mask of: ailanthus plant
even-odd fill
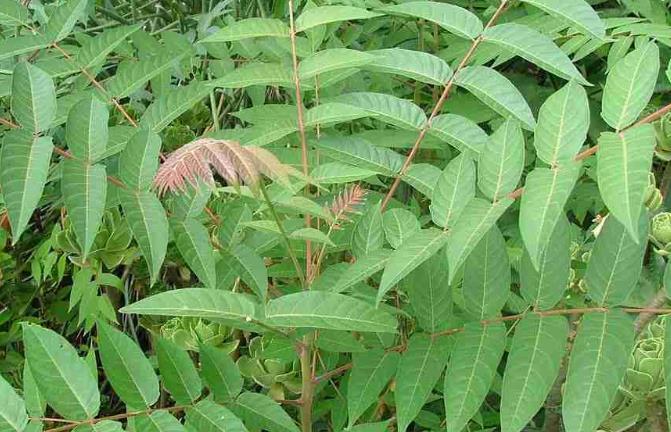
[[[671,14],[669,0],[209,0],[0,0],[0,432],[243,432],[522,431],[565,432],[668,431],[671,419],[671,318],[671,265]]]

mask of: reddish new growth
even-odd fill
[[[297,170],[283,164],[270,152],[262,148],[250,146],[242,146],[235,141],[201,138],[187,144],[170,154],[159,169],[154,181],[154,185],[160,195],[167,191],[174,192],[184,192],[187,183],[196,188],[200,180],[210,185],[214,184],[212,169],[217,173],[229,184],[233,185],[244,184],[254,187],[259,183],[262,174],[282,183],[289,184],[289,175],[297,175]]]
[[[349,188],[344,190],[339,196],[335,198],[329,209],[334,217],[334,227],[337,226],[337,222],[344,222],[349,220],[348,214],[355,212],[359,206],[363,203],[366,193],[366,192],[358,183]]]

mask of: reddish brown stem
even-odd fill
[[[171,412],[180,412],[190,407],[190,405],[181,405],[165,408],[154,408],[141,411],[128,412],[109,416],[92,419],[79,422],[71,422],[70,424],[63,426],[46,430],[45,432],[62,432],[74,429],[75,428],[80,425],[88,424],[92,425],[107,420],[109,421],[120,420],[141,415],[147,415],[159,410]],[[35,420],[50,420],[52,419],[36,418],[32,418]]]

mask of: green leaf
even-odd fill
[[[524,298],[538,310],[547,310],[553,308],[561,299],[569,283],[571,264],[571,242],[569,232],[569,223],[564,215],[557,222],[548,242],[547,246],[540,256],[538,269],[534,266],[528,252],[525,248],[519,273],[521,285],[520,292]]]
[[[209,400],[204,400],[187,410],[187,419],[186,424],[187,430],[192,430],[200,432],[248,432],[240,419],[227,408],[217,404]]]
[[[33,212],[39,203],[47,178],[53,145],[50,137],[39,137],[26,130],[14,130],[5,133],[2,148],[0,152],[0,186],[7,211],[12,232],[12,241],[15,245],[31,218]]]
[[[398,432],[404,432],[420,411],[430,395],[448,361],[449,347],[445,338],[435,338],[423,333],[416,333],[409,338],[407,349],[401,357],[396,375],[395,397]]]
[[[392,333],[396,332],[397,322],[394,317],[364,301],[341,294],[319,291],[306,291],[287,295],[271,300],[266,307],[266,323],[273,326],[286,327],[301,327],[370,332]]]
[[[98,335],[99,355],[108,380],[115,392],[128,406],[130,410],[138,410],[147,408],[154,404],[159,398],[159,382],[152,366],[138,345],[129,336],[102,322],[97,323]]]
[[[100,397],[96,381],[88,371],[85,361],[77,355],[76,351],[65,338],[51,330],[32,324],[23,323],[23,340],[25,347],[26,366],[30,368],[40,391],[49,405],[62,417],[69,420],[84,420],[93,418],[97,415],[100,405]]]
[[[88,69],[96,66],[102,63],[108,55],[120,45],[125,42],[128,37],[140,29],[140,25],[126,25],[105,30],[98,35],[84,42],[79,50],[74,57],[75,62],[79,68]]]
[[[671,382],[671,350],[664,350],[664,376],[665,382]],[[665,386],[665,395],[667,418],[667,424],[671,424],[671,386]],[[671,320],[666,319],[665,330],[664,342],[665,346],[671,346]]]
[[[434,85],[443,85],[452,77],[452,71],[447,63],[439,57],[425,52],[408,50],[399,48],[368,51],[368,53],[374,56],[365,68],[370,71],[396,74],[421,82]]]
[[[74,429],[73,432],[123,432],[123,428],[121,423],[116,421],[107,420],[103,420],[92,424],[82,424]]]
[[[466,89],[488,106],[501,115],[506,118],[517,118],[527,130],[533,130],[536,124],[532,113],[527,103],[522,95],[516,87],[505,77],[493,69],[482,66],[470,66],[464,68],[455,75],[454,81],[456,85]]]
[[[146,129],[139,129],[130,139],[119,157],[119,178],[127,187],[139,191],[148,189],[151,185],[159,164],[159,156],[161,145],[161,138],[155,133]]]
[[[425,261],[438,252],[447,242],[448,237],[446,233],[434,228],[427,229],[418,231],[404,241],[397,250],[393,252],[385,268],[380,284],[377,296],[377,302],[379,303],[387,292],[412,271]]]
[[[299,75],[301,79],[309,79],[326,72],[340,69],[363,66],[371,63],[376,60],[376,57],[367,52],[343,48],[332,48],[319,51],[301,60],[299,67]]]
[[[351,136],[340,136],[338,137],[326,137],[316,142],[317,147],[328,157],[341,162],[388,176],[393,176],[400,171],[403,161],[403,157],[399,154],[389,149],[376,147],[368,141],[362,138]]]
[[[15,0],[0,0],[0,25],[8,27],[14,27],[27,26],[30,24],[31,20],[30,14],[27,8],[19,2]]]
[[[593,246],[584,277],[588,295],[599,305],[619,305],[624,303],[637,285],[641,271],[648,237],[648,218],[646,210],[640,212],[636,230],[639,238],[632,238],[623,225],[618,222],[614,217],[608,217]]]
[[[318,105],[311,108],[305,113],[305,127],[314,127],[317,125],[330,125],[347,122],[368,116],[370,114],[365,110],[356,108],[350,105],[336,102],[331,102]],[[295,111],[293,111],[291,116],[295,116]]]
[[[466,258],[510,205],[513,201],[509,199],[504,199],[493,204],[480,198],[474,198],[467,205],[449,233],[448,240],[447,255],[450,272],[449,283],[451,284],[459,269]]]
[[[45,34],[51,42],[56,42],[60,41],[69,35],[78,21],[83,21],[87,18],[87,13],[86,9],[88,4],[88,0],[70,0],[57,7],[50,17],[45,30]]]
[[[241,391],[244,383],[238,367],[227,352],[221,349],[205,344],[200,345],[200,358],[203,377],[210,390],[213,394],[216,401],[223,402],[229,401],[235,398]]]
[[[167,411],[163,410],[159,410],[147,415],[138,416],[134,418],[135,431],[148,432],[182,432],[186,430],[180,422]]]
[[[506,329],[503,323],[498,322],[483,326],[478,323],[467,324],[462,332],[457,336],[445,376],[445,382],[443,391],[447,424],[447,432],[460,432],[477,412],[488,393],[495,376],[497,367],[505,349],[506,341]]]
[[[587,95],[583,87],[574,81],[570,82],[546,99],[540,109],[538,116],[538,122],[534,134],[534,144],[539,158],[548,164],[552,165],[572,159],[579,150],[585,141],[590,122],[590,114]]]
[[[323,6],[311,8],[304,11],[296,20],[296,31],[299,32],[318,26],[334,22],[365,19],[381,16],[381,14],[372,12],[365,9],[349,6]]]
[[[442,114],[435,117],[432,121],[428,133],[448,143],[461,151],[471,150],[478,154],[483,151],[488,141],[488,135],[472,120],[462,116],[454,114]]]
[[[140,126],[145,127],[157,133],[169,125],[172,121],[191,108],[200,100],[210,92],[210,88],[202,83],[197,81],[193,81],[188,85],[183,87],[171,88],[162,93],[144,112],[140,120]]]
[[[427,120],[426,116],[423,110],[412,102],[389,94],[368,92],[357,92],[353,93],[349,93],[339,96],[336,101],[352,105],[365,110],[380,120],[403,129],[419,130],[423,127]]]
[[[95,97],[87,97],[74,105],[69,112],[66,127],[65,137],[69,148],[74,157],[86,162],[93,162],[98,160],[106,151],[108,139],[108,129],[109,113],[106,105]]]
[[[478,187],[486,196],[494,201],[498,201],[514,190],[519,182],[524,167],[525,149],[523,133],[516,121],[507,119],[490,137],[489,142],[479,157],[478,164]]]
[[[475,197],[475,186],[476,176],[475,165],[472,158],[466,154],[461,154],[449,162],[439,178],[431,198],[430,210],[432,219],[435,224],[443,228],[450,228],[471,199]]]
[[[580,173],[581,164],[568,161],[561,166],[550,168],[536,168],[528,174],[520,205],[519,228],[523,242],[536,269],[540,268],[541,258],[549,243],[557,222],[563,217],[565,205],[569,198]]]
[[[549,37],[525,25],[514,23],[504,23],[486,29],[483,33],[484,40],[501,47],[533,63],[543,69],[567,80],[574,79],[582,85],[591,85],[580,73],[568,57]]]
[[[269,397],[261,393],[243,392],[237,399],[233,409],[250,427],[256,430],[266,430],[270,432],[298,432],[299,430],[289,415],[284,411],[280,405]]]
[[[119,197],[127,220],[149,269],[152,283],[157,280],[166,253],[169,233],[169,227],[165,212],[161,203],[154,193],[147,191],[141,191],[133,192],[119,189]]]
[[[290,88],[294,87],[294,82],[292,69],[287,65],[276,63],[250,62],[235,69],[218,79],[206,82],[209,87],[226,88],[232,89],[237,88],[243,88],[256,85],[271,85]]]
[[[43,35],[37,34],[39,35],[24,35],[8,38],[9,39],[0,40],[0,60],[5,60],[9,58],[36,51],[49,46],[49,40]]]
[[[459,36],[470,39],[474,39],[483,31],[483,25],[476,15],[463,8],[448,4],[429,1],[412,1],[396,5],[388,6],[381,8],[380,10],[390,14],[414,17],[427,20],[435,23],[444,29]]]
[[[562,20],[568,21],[573,26],[585,34],[588,34],[598,39],[603,39],[605,35],[605,26],[595,11],[586,1],[582,0],[522,0]]]
[[[618,219],[627,229],[634,239],[639,239],[637,229],[641,208],[644,202],[646,190],[648,186],[648,174],[652,164],[652,159],[656,142],[654,129],[652,125],[646,124],[628,130],[622,133],[615,133],[603,132],[599,138],[599,151],[597,155],[597,179],[602,199],[614,217]]]
[[[493,226],[479,242],[467,258],[464,265],[463,295],[465,310],[478,319],[488,319],[497,316],[510,295],[511,273],[505,240],[497,227]]]
[[[66,208],[82,252],[82,257],[86,258],[93,245],[96,236],[100,227],[105,209],[107,190],[106,166],[99,164],[92,165],[78,160],[68,159],[63,162],[63,169],[61,181],[61,187]]]
[[[200,397],[202,388],[202,383],[197,371],[187,351],[184,350],[174,343],[162,338],[158,338],[155,346],[159,369],[161,374],[161,378],[164,386],[178,404],[190,404]]]
[[[651,41],[629,53],[617,62],[606,78],[606,82],[603,93],[601,117],[613,128],[620,130],[632,124],[647,105],[654,91],[660,67],[659,50],[655,42]]]
[[[264,263],[263,258],[258,255],[249,247],[243,244],[238,244],[231,249],[224,252],[224,259],[228,259],[230,263],[245,282],[255,293],[260,299],[265,300],[267,294],[268,278],[267,270]]]
[[[413,163],[402,177],[402,180],[427,197],[432,197],[435,187],[442,172],[439,168],[434,165],[427,163]]]
[[[118,99],[126,97],[143,86],[151,79],[159,75],[175,65],[186,52],[178,53],[170,52],[157,55],[137,61],[121,62],[116,73],[108,82],[106,89],[109,94]]]
[[[235,21],[202,40],[201,43],[207,43],[228,42],[258,37],[275,37],[280,38],[285,37],[289,37],[289,28],[285,23],[278,19],[262,18],[249,18],[241,20]]]
[[[366,211],[355,225],[352,236],[352,251],[356,257],[361,258],[383,248],[384,242],[384,238],[383,219],[381,211],[381,200],[375,204],[369,205]]]
[[[615,310],[605,313],[592,313],[584,315],[571,351],[566,382],[564,389],[562,408],[563,422],[567,430],[579,432],[595,431],[603,420],[607,417],[611,403],[624,376],[634,343],[634,327],[632,321],[625,313]]]
[[[197,220],[192,218],[187,218],[180,220],[176,218],[171,218],[170,223],[173,231],[175,243],[180,253],[190,268],[207,288],[216,288],[216,276],[214,252],[210,240],[210,236],[205,226]]]
[[[209,186],[199,181],[198,188],[190,187],[183,193],[176,196],[173,202],[173,213],[175,217],[182,218],[196,218],[202,213],[207,204],[212,192],[212,188]],[[149,182],[152,177],[148,176],[146,178]],[[146,174],[148,174],[150,170],[146,170]]]
[[[54,84],[52,78],[42,70],[26,62],[20,62],[14,67],[12,83],[11,104],[11,110],[14,117],[21,127],[36,134],[49,128],[56,112],[56,97]]]
[[[365,352],[352,354],[352,370],[350,374],[347,389],[347,402],[349,421],[349,426],[352,426],[363,413],[378,399],[379,395],[396,373],[398,364],[400,359],[400,353],[392,351],[387,352],[381,349],[372,349]]]
[[[384,212],[383,217],[384,229],[386,238],[392,248],[397,249],[410,237],[421,230],[421,226],[416,216],[408,210],[401,208],[395,208]]]
[[[530,422],[543,405],[558,374],[566,348],[569,327],[566,318],[561,316],[540,316],[532,314],[525,317],[517,324],[513,338],[512,345],[506,364],[502,387],[501,414],[501,427],[503,432],[519,432]]]
[[[27,410],[29,416],[34,417],[39,417],[44,416],[46,409],[46,402],[41,394],[30,369],[31,368],[24,365],[23,372],[23,398],[25,401],[25,410]]]
[[[372,276],[383,269],[391,256],[391,251],[388,249],[381,249],[373,251],[367,255],[358,257],[352,265],[348,266],[347,271],[344,271],[330,291],[337,292],[341,292],[353,287],[359,282],[363,281]]]
[[[448,282],[448,269],[445,263],[445,255],[437,254],[426,261],[406,277],[403,282],[403,290],[407,293],[412,310],[419,324],[425,331],[434,333],[449,328],[452,312],[452,294]]]
[[[0,377],[0,430],[8,432],[22,432],[28,424],[28,418],[24,401],[18,395],[12,386],[2,377]],[[0,3],[1,8],[3,3]]]
[[[337,162],[332,162],[328,163],[322,163],[310,173],[310,177],[314,179],[317,183],[322,185],[333,184],[341,184],[359,181],[375,176],[376,172],[347,165]]]
[[[334,242],[323,232],[314,228],[301,228],[290,233],[288,237],[292,239],[307,241],[323,244],[329,246],[336,246]]]

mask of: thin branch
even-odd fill
[[[91,425],[108,420],[108,421],[121,420],[141,415],[148,415],[157,411],[180,412],[191,407],[193,405],[180,405],[176,406],[163,408],[152,408],[141,411],[128,412],[109,416],[91,419],[78,422],[73,422],[63,426],[46,430],[45,432],[62,432],[71,430],[81,425],[87,424]],[[31,418],[31,420],[44,420],[36,416],[36,418]]]
[[[470,47],[454,71],[452,75],[445,85],[442,93],[438,101],[433,108],[431,113],[427,121],[421,130],[414,144],[406,158],[398,175],[390,187],[382,202],[381,211],[384,212],[400,183],[402,179],[406,174],[426,135],[431,126],[432,121],[441,111],[444,104],[447,100],[454,85],[455,78],[458,74],[469,62],[477,48],[484,40],[481,34],[474,39]],[[494,25],[507,6],[509,0],[502,0],[500,5],[485,26],[483,31]]]
[[[650,309],[658,308],[662,307],[667,301],[667,295],[666,290],[662,287],[656,294],[646,305],[646,308],[652,308]],[[649,312],[639,314],[639,315],[635,321],[634,326],[636,334],[640,334],[646,326],[655,316],[656,314]]]
[[[341,374],[352,368],[353,364],[351,363],[347,363],[337,368],[319,376],[312,377],[312,381],[315,385],[320,382],[328,380]]]
[[[19,125],[18,125],[14,123],[10,120],[8,119],[0,118],[0,124],[6,126],[10,128],[19,128]]]

